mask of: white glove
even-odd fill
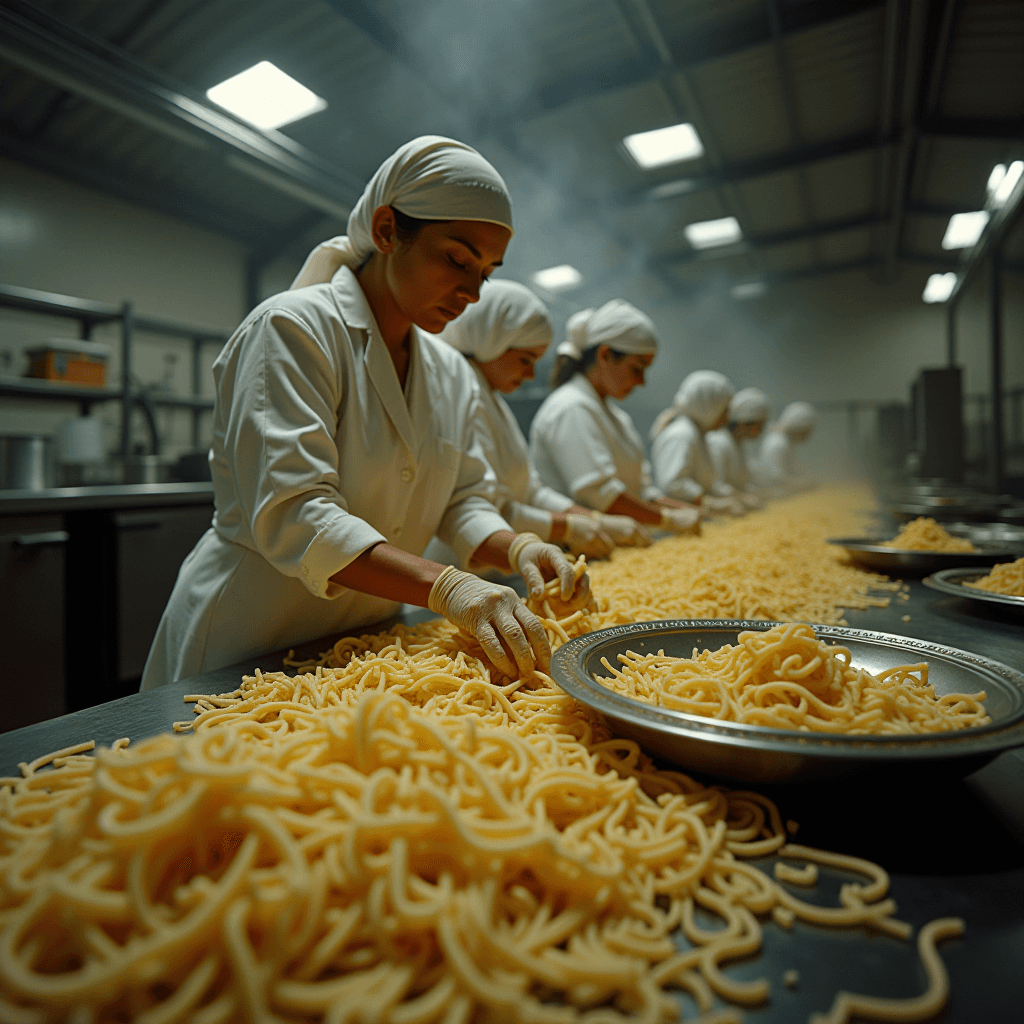
[[[705,495],[701,507],[711,513],[722,513],[735,516],[743,516],[748,509],[734,496],[717,496]]]
[[[530,674],[535,666],[546,672],[550,662],[550,647],[542,624],[511,588],[489,582],[449,566],[435,580],[428,598],[428,606],[430,610],[445,617],[454,625],[476,638],[490,661],[501,671],[511,678]],[[502,645],[503,639],[516,661],[513,665]]]
[[[564,542],[573,554],[583,554],[590,558],[597,558],[607,556],[614,546],[614,542],[602,529],[596,517],[575,513],[566,513],[566,528]]]
[[[660,529],[679,534],[700,534],[701,530],[700,523],[700,511],[695,508],[678,508],[662,507],[661,514]]]
[[[616,546],[630,546],[645,547],[650,545],[652,541],[649,535],[638,522],[629,516],[593,513],[599,523],[602,531],[613,541]]]
[[[561,600],[569,601],[577,587],[573,566],[558,546],[543,541],[535,534],[523,533],[516,535],[510,545],[508,557],[511,568],[522,576],[526,583],[531,597],[539,599],[544,595],[545,582],[542,570],[547,569],[550,575],[559,577]],[[584,574],[579,583],[579,588],[589,593],[589,578]]]

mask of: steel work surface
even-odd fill
[[[935,917],[960,916],[966,921],[966,937],[945,941],[939,947],[950,974],[952,994],[946,1009],[933,1019],[948,1024],[1016,1024],[1024,996],[1024,750],[1006,752],[968,778],[941,777],[911,785],[903,779],[890,789],[826,783],[757,788],[777,801],[783,818],[800,822],[797,842],[875,860],[889,871],[899,917],[918,927]],[[760,954],[726,968],[736,979],[768,976],[773,988],[769,1004],[745,1010],[746,1020],[760,1024],[802,1024],[811,1012],[827,1010],[838,989],[904,998],[918,994],[926,981],[914,945],[862,930],[834,931],[797,922],[790,932],[768,922]],[[280,653],[0,735],[0,773],[14,771],[18,762],[87,738],[108,744],[121,735],[140,740],[192,715],[183,694],[232,691],[244,671],[281,669]],[[848,611],[849,626],[916,637],[975,652],[1024,670],[1024,615],[1014,609],[980,605],[930,591],[913,579],[908,602],[895,601],[887,608]],[[808,899],[835,903],[840,875],[823,867],[817,890],[807,891]],[[790,967],[801,972],[798,987],[789,990],[781,978]],[[331,638],[305,645],[302,651],[325,650]],[[427,616],[419,612],[405,619],[411,623]]]

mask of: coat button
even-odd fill
[[[408,468],[402,470],[401,477],[403,481],[408,482],[412,480],[414,475],[412,470]]]

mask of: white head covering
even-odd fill
[[[767,419],[769,412],[769,403],[766,395],[757,388],[751,387],[740,390],[733,396],[729,404],[729,421],[733,423],[753,423],[762,422]]]
[[[346,235],[338,236],[322,243],[309,254],[302,269],[292,283],[292,289],[328,282],[341,266],[358,267],[375,249],[371,234],[373,213],[380,206],[391,205],[410,217],[432,220],[466,220],[490,222],[513,229],[511,201],[506,184],[491,164],[474,149],[455,140],[439,136],[421,136],[402,146],[377,169],[349,216]]]
[[[715,370],[694,371],[685,378],[677,391],[671,408],[661,413],[652,427],[651,434],[652,439],[681,414],[688,416],[703,433],[710,430],[728,407],[734,388],[726,376]]]
[[[797,432],[811,429],[815,425],[816,419],[815,411],[809,403],[798,401],[787,405],[781,414],[776,424],[777,429],[786,433]]]
[[[654,324],[648,316],[625,300],[613,299],[597,309],[586,309],[571,316],[566,326],[567,338],[558,346],[557,355],[568,355],[577,360],[581,358],[586,350],[599,345],[607,345],[617,351],[632,355],[657,354],[657,341]]]
[[[552,326],[550,317],[544,303],[527,287],[514,281],[490,279],[481,289],[479,302],[468,306],[458,318],[447,325],[441,335],[443,339],[459,351],[481,363],[490,362],[513,348],[548,347],[552,338]]]

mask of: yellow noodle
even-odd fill
[[[919,517],[904,525],[898,532],[896,537],[880,546],[901,550],[933,551],[955,553],[968,553],[976,550],[969,540],[952,536],[938,523],[930,517]]]
[[[990,573],[973,582],[965,583],[965,585],[990,592],[1004,595],[1024,597],[1024,557],[1013,562],[999,564],[994,567]]]
[[[601,659],[609,675],[594,677],[604,686],[633,699],[704,717],[782,729],[850,734],[909,734],[943,732],[991,723],[983,705],[986,693],[937,695],[928,682],[928,664],[895,666],[876,675],[852,666],[850,649],[819,640],[809,625],[789,622],[764,631],[741,631],[737,644],[699,653],[688,659],[630,652],[619,655],[620,669]]]

